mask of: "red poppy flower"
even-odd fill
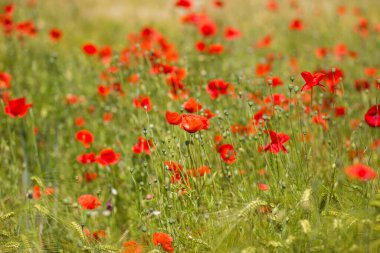
[[[227,27],[225,30],[224,36],[226,40],[233,40],[237,39],[241,37],[241,32],[237,29],[233,27]]]
[[[100,84],[98,87],[98,94],[102,96],[102,97],[106,97],[109,93],[110,92],[110,88],[108,86]]]
[[[364,117],[365,120],[367,124],[371,127],[380,127],[380,103],[379,105],[375,105],[370,108],[366,113]]]
[[[267,81],[268,86],[269,85],[271,80],[271,85],[274,87],[283,85],[283,81],[277,76],[275,76],[271,78],[269,77],[266,79]]]
[[[33,199],[39,199],[41,196],[40,187],[37,185],[36,184],[33,188]]]
[[[273,35],[269,34],[265,36],[262,39],[256,43],[256,47],[261,48],[269,47],[272,43],[272,36]]]
[[[228,82],[224,82],[224,80],[220,79],[214,79],[209,82],[207,86],[207,91],[210,95],[211,98],[214,99],[218,98],[219,95],[222,94],[224,95],[228,93],[228,89],[230,84]]]
[[[96,46],[94,44],[88,43],[84,45],[83,44],[82,50],[88,55],[93,55],[97,54],[98,50]]]
[[[173,240],[171,236],[165,233],[157,232],[159,233],[154,233],[153,236],[152,240],[154,245],[161,245],[162,249],[167,252],[171,253],[174,252],[174,248],[172,244],[173,242]]]
[[[346,113],[346,108],[342,106],[337,106],[335,109],[335,113],[336,117],[340,117],[345,115]]]
[[[190,98],[182,105],[184,109],[190,113],[194,113],[200,111],[202,109],[202,105],[198,103],[195,99],[191,97],[192,98]]]
[[[174,173],[180,173],[183,169],[182,165],[181,165],[178,163],[171,161],[165,161],[164,163],[168,170],[173,172]]]
[[[366,181],[375,179],[377,177],[377,173],[371,168],[365,165],[361,164],[356,164],[346,168],[345,172],[350,179],[354,179],[362,181]]]
[[[113,52],[111,47],[107,45],[107,46],[102,47],[99,53],[99,56],[104,65],[109,65],[112,59],[112,56]]]
[[[6,89],[11,87],[11,81],[12,79],[11,75],[5,72],[0,72],[0,89]]]
[[[214,0],[213,3],[214,7],[219,8],[225,7],[224,6],[224,2],[221,0]]]
[[[256,74],[259,78],[260,77],[267,75],[268,73],[271,69],[271,65],[269,64],[263,63],[259,63],[258,65],[257,63],[256,70]]]
[[[315,51],[315,56],[320,59],[324,59],[327,55],[328,51],[328,49],[324,47],[320,47],[322,48],[317,48]]]
[[[215,55],[223,53],[224,49],[224,46],[223,45],[218,43],[214,43],[209,46],[208,53],[212,55]]]
[[[313,117],[313,122],[314,124],[318,124],[322,125],[325,131],[329,130],[328,129],[328,125],[326,117],[327,117],[327,114],[319,114]]]
[[[101,205],[101,204],[100,200],[96,197],[92,195],[88,194],[87,194],[79,197],[78,200],[79,204],[81,205],[83,210],[91,210],[95,209]]]
[[[223,160],[225,162],[228,164],[233,164],[236,160],[236,152],[231,144],[223,144],[218,148],[218,152]]]
[[[95,240],[98,241],[102,239],[107,237],[107,235],[105,231],[103,230],[100,230],[93,232],[92,235]]]
[[[75,139],[76,137],[76,140],[81,142],[86,148],[89,148],[91,143],[94,141],[94,137],[92,133],[90,131],[86,130],[79,130],[76,134]]]
[[[166,111],[166,114],[165,114],[167,122],[172,125],[178,125],[180,124],[182,120],[182,116],[178,113],[176,112]]]
[[[258,189],[262,191],[266,191],[269,190],[269,186],[268,185],[263,183],[259,183],[258,185]]]
[[[325,74],[321,73],[310,74],[312,73],[305,71],[301,73],[301,75],[305,81],[306,82],[302,88],[301,91],[304,91],[312,89],[314,86],[318,86],[325,90],[323,85],[319,83],[323,80],[323,79],[325,76]]]
[[[84,126],[86,122],[84,118],[82,117],[78,117],[74,119],[76,120],[74,121],[76,126],[80,127]]]
[[[80,155],[79,155],[76,160],[80,163],[83,164],[90,164],[96,162],[95,154],[93,153],[84,153]]]
[[[139,82],[140,78],[139,74],[135,73],[133,74],[131,74],[128,78],[128,82],[133,84],[137,84]]]
[[[373,67],[367,67],[369,68],[365,68],[364,71],[365,74],[370,77],[373,76],[375,76],[377,72],[377,68]]]
[[[54,188],[50,187],[47,187],[45,190],[45,195],[49,196],[53,195],[55,191]]]
[[[134,98],[133,103],[135,107],[135,108],[139,108],[139,107],[147,111],[148,112],[150,111],[152,107],[151,105],[150,98],[147,96],[139,96]]]
[[[28,110],[32,105],[33,104],[26,104],[25,102],[25,98],[23,97],[21,98],[10,100],[8,100],[4,109],[6,114],[13,118],[18,117],[20,118],[25,116]]]
[[[205,109],[204,112],[204,117],[205,115],[207,119],[210,119],[216,116],[215,112],[214,114],[210,109]]]
[[[143,246],[139,244],[135,241],[126,241],[128,242],[124,242],[123,245],[124,248],[123,253],[142,253],[143,251]]]
[[[289,26],[289,29],[297,31],[302,31],[304,27],[303,24],[302,20],[300,19],[296,19],[292,20]]]
[[[177,7],[181,7],[185,9],[191,9],[192,5],[192,1],[190,0],[177,0],[176,5]]]
[[[51,29],[49,33],[50,37],[51,40],[55,42],[59,42],[57,41],[61,40],[62,36],[62,31],[56,28],[52,28],[54,29]]]
[[[344,74],[342,70],[338,68],[335,68],[335,71],[331,70],[328,71],[325,75],[325,81],[329,88],[330,93],[334,93],[335,91],[336,86],[338,86],[340,82],[340,80],[344,78]]]
[[[182,115],[181,128],[190,133],[194,133],[201,130],[205,130],[208,129],[209,125],[209,122],[207,118],[202,116],[196,115]]]
[[[95,172],[85,172],[84,177],[85,178],[87,182],[91,182],[95,180],[96,180],[97,176],[97,173]]]
[[[210,168],[207,166],[205,165],[201,167],[200,168],[187,170],[186,173],[187,175],[195,177],[202,177],[207,174],[210,174],[211,172]]]
[[[107,166],[118,163],[118,162],[120,158],[120,154],[115,152],[113,149],[109,148],[101,151],[100,153],[96,158],[97,162],[101,165],[103,166]]]
[[[370,85],[368,81],[367,80],[363,80],[361,78],[360,80],[356,80],[355,83],[355,88],[357,91],[361,91],[368,90],[370,89]]]
[[[141,137],[138,137],[138,142],[137,144],[133,146],[133,151],[135,154],[139,154],[143,152],[144,152],[148,155],[152,154],[151,153],[151,150],[154,146],[152,141],[151,140],[147,140],[143,137],[139,136]]]
[[[200,41],[196,42],[196,43],[195,47],[198,52],[205,52],[207,48],[207,46],[203,41]]]
[[[214,36],[217,32],[217,27],[215,23],[210,21],[208,21],[199,25],[199,32],[205,37],[209,37]]]
[[[290,139],[290,137],[284,133],[277,133],[272,130],[269,131],[271,142],[264,147],[264,151],[273,153],[274,154],[278,153],[282,151],[285,153],[289,153],[288,152],[283,145],[285,143]]]
[[[268,10],[273,11],[277,11],[278,9],[278,5],[276,1],[274,0],[268,0],[266,6]]]

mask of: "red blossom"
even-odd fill
[[[364,117],[364,118],[366,122],[370,127],[375,127],[373,128],[380,127],[380,104],[379,104],[371,107],[370,108],[366,113]]]
[[[270,130],[269,133],[271,139],[271,143],[267,144],[264,148],[264,151],[273,153],[274,154],[278,153],[282,151],[285,153],[289,153],[288,152],[283,145],[283,144],[287,142],[290,138],[287,134],[283,133],[277,133],[272,130]]]
[[[361,164],[356,164],[346,168],[345,172],[350,179],[354,179],[362,181],[366,181],[375,179],[377,177],[377,173],[371,168],[368,166]]]
[[[98,208],[101,204],[100,200],[96,197],[92,195],[88,194],[87,194],[79,197],[78,200],[79,204],[81,205],[83,210],[92,210]]]
[[[32,104],[26,104],[25,102],[25,98],[23,97],[21,98],[14,99],[12,100],[8,100],[4,109],[6,114],[13,118],[17,117],[21,118],[25,116],[28,111],[29,108],[32,107]]]

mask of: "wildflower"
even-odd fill
[[[272,36],[273,35],[269,34],[267,35],[266,35],[260,40],[256,43],[256,47],[258,48],[262,48],[269,47],[272,43]]]
[[[11,87],[11,81],[12,79],[11,75],[5,72],[0,72],[0,89],[6,89]]]
[[[271,69],[271,65],[269,64],[263,63],[259,63],[258,65],[257,63],[256,70],[256,74],[258,77],[262,77],[268,74],[268,73]]]
[[[152,240],[154,245],[161,245],[162,249],[167,252],[170,253],[174,252],[174,248],[172,244],[173,242],[173,240],[171,236],[165,233],[159,232],[155,233],[154,232]]]
[[[95,209],[101,205],[101,204],[100,200],[96,197],[92,195],[88,194],[87,194],[79,197],[78,200],[79,204],[81,205],[83,210],[91,210]]]
[[[258,185],[258,189],[261,191],[265,191],[269,190],[269,186],[268,185],[263,183],[259,183]]]
[[[147,140],[143,137],[139,136],[141,137],[138,137],[138,142],[137,144],[133,146],[133,151],[135,154],[139,154],[143,152],[144,152],[148,155],[152,154],[151,153],[151,149],[153,148],[153,142],[151,140]]]
[[[380,103],[379,105],[375,105],[370,108],[366,113],[364,117],[365,120],[367,124],[371,127],[380,127]]]
[[[366,181],[375,179],[377,177],[377,173],[371,168],[365,165],[361,164],[356,164],[346,168],[345,172],[350,179],[354,179],[362,181]]]
[[[5,113],[11,117],[13,118],[17,117],[21,118],[25,116],[28,110],[32,105],[33,104],[26,104],[25,102],[25,98],[24,97],[20,98],[11,100],[8,100],[5,107]]]
[[[283,85],[283,81],[277,76],[273,76],[275,77],[269,78],[270,77],[266,78],[266,80],[268,85],[270,85],[270,81],[271,81],[271,85],[274,87],[278,86],[282,86]]]
[[[107,166],[112,165],[118,163],[118,162],[120,158],[120,154],[115,152],[113,149],[109,148],[101,151],[100,153],[96,158],[97,162],[101,165],[103,166]]]
[[[220,79],[214,79],[209,82],[206,89],[212,99],[214,99],[218,98],[220,94],[223,95],[227,94],[230,84],[228,82],[224,82],[224,80]]]
[[[84,153],[80,155],[79,155],[76,160],[80,163],[83,164],[90,164],[96,162],[95,154],[93,153],[87,153],[89,154]]]
[[[318,86],[322,88],[324,91],[324,86],[321,84],[320,83],[323,79],[325,76],[325,74],[321,73],[310,74],[312,73],[305,71],[301,73],[301,75],[305,81],[306,82],[302,88],[301,91],[304,91],[312,89],[314,86]]]
[[[135,241],[126,241],[128,242],[124,242],[123,245],[124,248],[123,253],[142,253],[143,251],[143,247]]]
[[[328,124],[326,119],[327,115],[328,114],[319,114],[313,117],[313,122],[314,124],[318,124],[322,125],[325,131],[329,130],[328,129]]]
[[[202,105],[197,102],[194,98],[190,98],[182,105],[184,109],[190,113],[194,113],[200,111],[202,109]]]
[[[292,20],[289,26],[290,31],[291,30],[298,31],[302,31],[304,27],[303,24],[302,20],[297,18],[297,19]]]
[[[182,115],[181,128],[190,133],[194,133],[199,131],[208,129],[209,125],[209,122],[207,118],[202,116],[196,115]]]
[[[207,45],[202,41],[198,41],[197,43],[196,41],[195,47],[198,52],[202,52],[201,53],[206,51],[207,47]]]
[[[152,106],[150,100],[151,99],[147,96],[139,96],[134,98],[133,103],[135,107],[135,108],[139,108],[139,107],[147,111],[148,113],[151,110]]]
[[[225,162],[228,164],[233,164],[236,160],[236,152],[233,146],[234,145],[228,144],[223,144],[218,148],[218,152],[223,160]]]
[[[58,28],[55,28],[51,29],[49,33],[50,37],[50,38],[53,42],[57,42],[60,41],[63,35],[61,30],[57,29]]]
[[[186,171],[186,174],[194,177],[202,177],[207,174],[210,174],[211,172],[210,168],[207,166],[205,165],[201,167],[196,169],[191,169]]]
[[[277,133],[272,130],[270,130],[269,133],[271,139],[271,143],[267,144],[264,148],[264,151],[273,153],[274,154],[278,153],[282,151],[285,153],[289,153],[288,152],[283,145],[285,143],[290,139],[290,137],[284,133]]]
[[[89,148],[91,143],[93,143],[94,139],[93,135],[90,131],[86,130],[81,130],[77,132],[75,137],[77,141],[81,142],[86,148]]]
[[[217,29],[216,24],[210,21],[209,21],[202,23],[199,27],[199,32],[205,37],[210,37],[214,36],[217,32]]]
[[[83,45],[82,49],[86,54],[92,56],[90,55],[94,55],[97,54],[98,50],[97,48],[94,44],[88,43],[84,45]]]
[[[224,36],[226,40],[233,40],[237,39],[241,37],[241,32],[237,29],[233,27],[227,27],[225,30]]]
[[[223,53],[224,49],[224,46],[223,45],[218,43],[214,43],[209,46],[208,53],[212,55],[215,55]]]
[[[176,5],[178,7],[180,7],[186,9],[191,9],[192,7],[192,1],[190,0],[177,0]]]
[[[172,125],[178,125],[180,124],[182,120],[182,116],[178,113],[176,112],[166,111],[166,112],[165,116],[168,123]]]

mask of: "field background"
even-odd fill
[[[380,149],[370,149],[371,144],[380,137],[379,128],[369,128],[362,118],[371,105],[380,104],[380,90],[375,88],[361,93],[354,90],[355,79],[365,78],[362,70],[366,67],[380,67],[379,33],[363,38],[352,30],[358,20],[351,12],[352,7],[358,7],[371,24],[379,23],[380,0],[339,0],[298,1],[301,11],[292,10],[285,1],[278,1],[281,9],[276,13],[267,12],[263,0],[227,0],[225,9],[218,10],[208,7],[207,12],[222,26],[231,25],[240,29],[244,37],[229,43],[223,56],[202,57],[193,48],[199,37],[196,30],[179,22],[182,11],[175,8],[172,0],[40,0],[32,9],[23,1],[15,1],[15,20],[33,19],[39,31],[37,37],[23,42],[0,35],[0,70],[12,74],[12,97],[24,96],[34,105],[25,118],[15,120],[0,114],[0,252],[123,252],[123,242],[135,240],[144,245],[144,253],[162,249],[151,244],[151,234],[160,230],[174,237],[175,252],[378,252],[380,248],[380,195],[378,181],[360,182],[348,180],[344,172],[347,166],[360,162],[380,171]],[[299,102],[288,112],[281,111],[268,124],[268,128],[291,135],[291,140],[286,144],[289,154],[272,155],[259,153],[257,148],[269,140],[265,134],[242,136],[230,134],[230,126],[237,123],[245,124],[258,109],[243,99],[224,98],[213,102],[205,91],[208,80],[220,77],[234,84],[239,95],[258,91],[265,97],[272,95],[262,79],[255,76],[255,67],[270,52],[283,54],[273,67],[272,73],[281,77],[285,84],[275,91],[289,96],[289,85],[301,87],[304,83],[299,73],[304,70],[340,68],[344,70],[344,97],[335,97],[336,103],[347,108],[347,115],[343,118],[329,117],[329,132],[312,123],[311,117],[305,114],[300,93],[290,93]],[[111,97],[105,100],[97,94],[98,77],[105,67],[83,54],[81,47],[86,42],[112,46],[116,53],[126,46],[128,33],[138,33],[143,26],[152,26],[174,44],[180,55],[178,65],[187,69],[186,85],[191,91],[191,95],[219,116],[211,121],[211,129],[198,135],[190,135],[179,128],[170,127],[165,120],[165,110],[180,111],[183,102],[169,99],[165,78],[148,75],[148,63],[125,71],[120,79],[126,94],[123,98]],[[85,116],[87,129],[95,135],[95,152],[110,146],[122,154],[120,162],[109,171],[94,165],[91,169],[98,172],[98,179],[90,184],[80,179],[86,169],[76,162],[75,157],[86,150],[73,138],[79,129],[73,122],[77,116]],[[192,180],[193,186],[185,196],[179,196],[180,186],[170,184],[170,177],[163,165],[165,160],[180,161],[187,170],[208,164],[213,174]],[[313,54],[316,47],[333,47],[339,43],[345,43],[349,49],[359,52],[358,59],[337,60],[333,57],[318,61]],[[223,163],[215,149],[214,134],[222,134],[238,151],[238,161],[230,166]],[[104,206],[97,212],[83,212],[76,202],[79,196],[88,193],[99,196]],[[150,156],[133,156],[132,147],[143,134],[154,140],[156,151]],[[55,195],[36,200],[26,198],[35,185],[55,187]],[[133,107],[132,99],[139,94],[149,95],[155,108],[148,113]],[[266,34],[274,34],[271,49],[257,50],[252,46]],[[82,233],[82,224],[91,231],[106,230],[107,237],[99,241],[89,239]],[[305,31],[298,33],[289,32],[288,23],[295,17],[303,18]],[[67,93],[86,97],[85,104],[69,106],[65,103]],[[54,26],[64,31],[60,43],[51,43],[48,32]],[[140,85],[131,87],[124,78],[133,71],[141,74]],[[288,63],[291,57],[297,57],[300,71],[293,73]],[[110,197],[114,206],[113,214],[107,216],[102,213]],[[348,7],[347,14],[340,18],[335,10],[341,3]],[[329,95],[317,89],[315,100],[318,104]],[[106,125],[102,119],[104,112],[112,112],[114,118]],[[257,189],[257,183],[268,183],[270,191],[262,192]],[[257,210],[264,206],[270,206],[272,212],[264,215]],[[364,152],[363,157],[350,157],[351,150]],[[96,105],[96,112],[90,116],[87,112],[88,105]],[[301,134],[313,136],[312,141],[301,141]],[[360,122],[357,128],[350,127],[354,118]],[[267,177],[260,176],[258,170],[267,169]],[[146,194],[154,194],[153,201],[146,200]],[[38,127],[38,136],[33,133],[34,127]],[[0,0],[0,7],[9,1]],[[238,170],[248,171],[243,176]]]

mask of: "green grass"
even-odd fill
[[[219,35],[211,40],[225,44],[225,53],[215,56],[202,55],[194,50],[194,43],[201,38],[196,28],[178,22],[182,13],[166,0],[154,1],[41,1],[33,8],[27,7],[24,1],[15,1],[15,21],[34,20],[38,29],[37,36],[20,42],[15,36],[7,37],[0,33],[0,71],[12,74],[11,98],[25,97],[33,106],[24,118],[11,118],[3,112],[0,117],[0,252],[123,252],[122,243],[133,239],[144,246],[144,252],[163,252],[161,247],[152,245],[152,233],[165,232],[173,238],[176,252],[378,252],[380,248],[380,196],[378,180],[363,182],[348,179],[344,169],[356,163],[362,163],[379,172],[380,158],[379,147],[372,149],[371,144],[380,137],[379,128],[370,128],[363,119],[369,107],[380,103],[380,90],[374,87],[376,77],[366,77],[363,71],[366,67],[379,67],[379,37],[373,27],[380,22],[378,15],[380,4],[376,1],[344,1],[349,11],[341,18],[334,12],[340,1],[299,1],[302,14],[290,8],[286,1],[280,1],[280,10],[274,14],[265,9],[265,1],[228,0],[224,9],[207,8],[207,12],[219,25]],[[112,46],[115,52],[113,64],[117,64],[118,54],[126,46],[128,33],[137,33],[146,25],[153,26],[173,44],[181,57],[175,65],[187,69],[185,84],[190,96],[196,98],[204,107],[217,113],[208,130],[190,134],[178,127],[169,125],[164,118],[167,110],[181,112],[184,99],[174,101],[168,95],[169,90],[164,75],[151,75],[149,60],[120,70],[115,79],[122,84],[125,96],[118,96],[113,93],[104,99],[97,92],[97,86],[102,83],[98,76],[106,69],[96,58],[87,56],[80,49],[85,42]],[[299,73],[323,68],[328,70],[335,67],[343,69],[345,76],[338,86],[345,91],[342,96],[323,91],[317,87],[313,90],[313,104],[321,105],[328,98],[334,98],[334,106],[345,106],[347,110],[345,117],[335,117],[333,109],[322,111],[328,114],[328,131],[313,123],[312,116],[305,113],[304,94],[300,89],[304,83]],[[279,106],[268,105],[276,112],[256,134],[242,135],[231,132],[231,125],[246,124],[261,107],[249,98],[249,93],[258,93],[260,99],[281,93],[295,101],[287,110]],[[189,179],[190,186],[171,183],[171,174],[164,166],[165,161],[179,162],[186,170],[208,165],[212,174]],[[75,160],[83,152],[98,152],[105,148],[112,148],[121,155],[120,162],[107,168],[94,164],[83,166]],[[255,75],[256,64],[263,61],[269,52],[279,56],[272,65],[271,75],[280,77],[284,82],[283,86],[271,88],[265,84],[265,79]],[[339,43],[345,43],[349,49],[358,52],[358,59],[347,57],[339,61],[332,55],[320,61],[314,55],[315,48],[324,46],[332,48]],[[285,145],[289,153],[272,154],[258,151],[260,147],[269,143],[268,129],[288,134],[291,138]],[[235,87],[236,97],[224,96],[212,101],[206,90],[208,80],[221,77]],[[225,143],[232,143],[237,153],[237,161],[230,165],[224,163],[215,149],[215,134],[223,135]],[[350,12],[357,5],[371,25],[370,35],[365,39],[352,29],[359,19]],[[132,149],[140,135],[153,140],[155,148],[150,156],[133,154]],[[100,199],[102,206],[93,211],[82,211],[78,203],[78,196],[91,193]],[[95,141],[88,150],[75,140],[75,132],[84,128],[94,133]],[[223,41],[222,30],[227,24],[239,28],[244,36],[232,42]],[[148,95],[154,108],[149,112],[133,107],[133,98],[139,95]],[[272,47],[258,50],[252,46],[269,32],[274,36]],[[290,32],[287,25],[295,16],[303,19],[306,28],[301,32]],[[98,241],[87,238],[81,225],[92,231],[105,230],[108,236]],[[64,31],[60,43],[51,43],[48,32],[54,26]],[[358,78],[370,80],[371,89],[359,93],[353,85]],[[68,106],[65,100],[67,93],[85,97],[84,103]],[[98,178],[89,184],[82,179],[85,171],[97,172]],[[40,199],[27,198],[36,184],[43,191]],[[127,77],[133,73],[140,73],[139,85],[128,84]],[[292,72],[288,61],[296,56],[300,69]],[[76,117],[83,117],[86,121],[85,127],[77,127],[74,122]],[[108,215],[104,215],[108,199],[112,199],[113,211]],[[114,118],[108,123],[103,122],[103,112],[111,112]],[[43,190],[51,186],[56,190],[53,196],[44,196]],[[260,191],[257,186],[260,182],[270,186],[269,191]],[[363,151],[363,157],[350,158],[352,151]],[[360,122],[357,128],[351,127],[351,121],[356,119]],[[311,135],[310,141],[304,141],[300,135]],[[94,105],[96,110],[88,114],[88,107]],[[266,169],[266,176],[260,175],[259,169]],[[260,211],[264,207],[271,210],[267,214]],[[147,194],[153,194],[153,199],[147,200]],[[33,133],[34,126],[38,128],[38,135]],[[185,187],[187,194],[180,194]]]

